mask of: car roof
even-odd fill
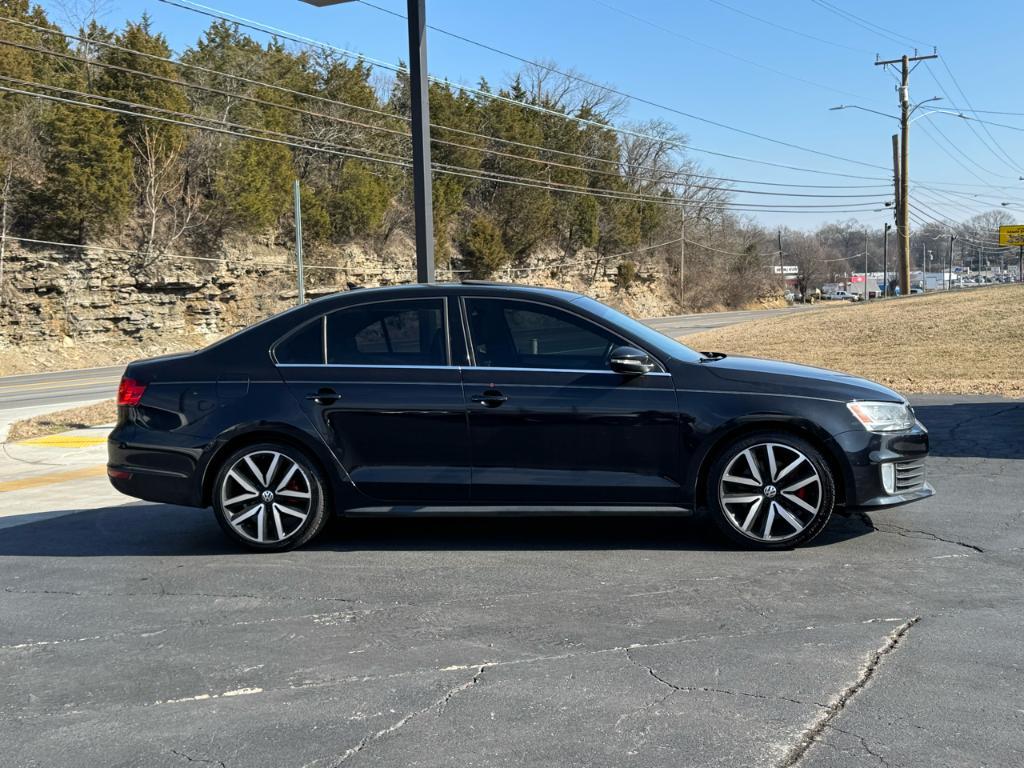
[[[582,297],[582,294],[564,289],[477,280],[467,280],[459,282],[420,283],[366,288],[358,288],[332,293],[317,299],[309,304],[329,303],[343,298],[347,304],[351,301],[358,302],[364,297],[382,298],[391,296],[398,297],[415,293],[447,294],[452,293],[480,295],[527,296],[542,296],[563,301],[571,302]]]

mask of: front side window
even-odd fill
[[[326,340],[328,364],[356,365],[443,366],[448,364],[443,299],[414,299],[367,304],[337,311],[327,316]]]
[[[512,300],[467,298],[465,302],[476,365],[486,367],[607,370],[610,351],[624,342],[612,333],[576,315],[545,305]]]

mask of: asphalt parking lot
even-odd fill
[[[732,550],[691,520],[647,519],[340,521],[310,548],[284,554],[248,555],[227,543],[209,513],[94,494],[93,510],[85,496],[100,485],[53,492],[52,510],[69,513],[0,528],[0,763],[7,766],[489,766],[1019,766],[1024,747],[1024,402],[962,397],[921,397],[913,399],[934,440],[928,472],[938,496],[900,509],[836,519],[812,546],[795,551],[756,553]],[[16,505],[18,490],[0,494]]]

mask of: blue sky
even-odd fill
[[[830,0],[831,4],[887,31],[868,29],[831,11],[815,0],[520,0],[514,3],[470,0],[427,0],[428,23],[527,58],[551,60],[645,100],[747,131],[891,169],[891,135],[898,127],[896,121],[858,110],[829,111],[838,104],[854,104],[894,114],[898,107],[893,78],[872,63],[878,53],[884,59],[936,45],[974,109],[1024,113],[1018,94],[1021,80],[1020,30],[1024,25],[1024,5],[1017,0],[983,0],[971,4],[950,0]],[[1008,201],[1020,221],[1024,213],[1024,114],[977,116],[1023,129],[984,128],[949,115],[928,115],[914,124],[911,142],[911,179],[944,186],[942,194],[922,189],[920,200],[933,214],[961,219]],[[389,62],[407,58],[404,21],[357,2],[319,10],[296,0],[204,0],[214,7]],[[631,102],[626,120],[661,118],[673,123],[697,147],[777,163],[879,179],[892,172],[831,159],[738,133],[647,104]],[[430,73],[457,83],[475,84],[482,74],[493,84],[503,82],[519,65],[511,59],[433,32],[429,36]],[[178,52],[192,44],[211,20],[156,0],[112,0],[104,5],[103,22],[116,27],[147,12]],[[710,171],[734,178],[800,184],[887,186],[887,182],[792,171],[693,152]],[[968,106],[941,63],[919,67],[910,80],[912,102],[943,94],[930,69],[951,96],[935,106]],[[759,213],[764,224],[812,227],[824,221],[854,217],[874,227],[891,218],[887,212],[854,213]],[[40,4],[59,22],[69,1],[46,0]],[[836,200],[745,198],[747,202],[828,203]],[[403,0],[373,0],[378,5],[404,13]],[[833,194],[862,192],[835,188]],[[879,200],[892,198],[879,189]]]

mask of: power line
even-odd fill
[[[968,127],[978,140],[1000,163],[1005,162],[1005,158],[1000,156],[978,131],[969,120]],[[946,98],[952,100],[951,96],[930,67],[925,67],[928,73],[938,86]],[[985,170],[991,175],[1001,177],[1005,177],[1004,175]],[[1010,163],[1014,164],[1011,158]],[[979,163],[974,163],[980,167]]]
[[[368,62],[395,72],[406,73],[406,68],[376,59],[258,22],[231,14],[188,0],[159,0],[163,3],[231,23],[263,33],[324,50],[332,50],[344,56]],[[763,135],[630,95],[629,98],[717,127],[771,143],[804,152],[865,167],[886,170],[886,167],[822,151]],[[641,138],[663,140],[644,133],[573,115],[467,86],[459,86],[463,90],[485,98],[503,101],[519,107],[567,120]],[[443,84],[448,82],[430,75],[431,81]],[[686,148],[684,144],[676,143],[679,148]],[[691,146],[692,151],[704,151]]]
[[[92,40],[16,19],[6,19],[5,22],[36,30],[45,35],[56,35],[88,45],[94,45],[131,54],[147,59],[169,64],[183,69],[226,78],[261,88],[267,88],[281,93],[382,116],[391,120],[408,123],[410,118],[402,115],[331,99],[320,95],[296,90],[275,84],[148,53],[117,45],[108,41]],[[446,131],[507,145],[533,149],[561,156],[580,158],[617,166],[620,161],[576,153],[477,133],[455,127],[433,123],[431,127]],[[684,143],[682,149],[730,159],[789,170],[855,179],[886,181],[881,178],[825,171],[755,159],[700,148]],[[749,179],[721,177],[693,172],[681,172],[681,176],[752,185],[815,189],[878,188],[878,185],[823,185],[770,182]],[[632,132],[631,135],[658,140],[662,139]],[[616,132],[614,127],[601,124],[603,128]],[[288,109],[288,105],[273,103],[277,106]],[[373,127],[377,130],[387,130],[382,127]],[[638,170],[652,170],[641,166]]]
[[[912,45],[922,45],[926,47],[935,47],[930,44],[922,42],[889,30],[840,8],[825,0],[811,0],[811,2],[827,11],[839,16],[849,22],[901,45],[908,43]]]
[[[750,65],[764,69],[777,75],[819,88],[861,98],[858,94],[853,93],[787,73],[764,64],[732,53],[728,51],[687,36],[599,0],[592,0],[607,8],[681,38],[691,43]],[[500,54],[531,65],[538,66],[554,73],[573,78],[582,82],[631,99],[635,97],[612,88],[558,70],[537,62],[435,26],[426,25],[432,30],[486,50]],[[363,5],[400,18],[406,18],[402,14],[374,4],[366,0],[359,0]]]
[[[436,172],[446,174],[559,192],[636,202],[647,202],[680,208],[702,207],[725,211],[792,213],[823,209],[837,213],[866,213],[873,209],[866,207],[831,210],[844,203],[821,205],[774,205],[693,202],[660,196],[635,193],[617,193],[607,190],[576,186],[493,173],[440,164],[434,166]],[[0,85],[0,91],[35,97],[66,104],[139,117],[201,130],[208,130],[240,138],[267,142],[307,150],[407,168],[411,165],[405,158],[373,150],[361,150],[328,143],[302,144],[303,138],[275,131],[230,123],[226,125],[271,135],[263,136],[237,132],[217,125],[201,125],[183,120],[102,105],[17,89]],[[106,101],[127,104],[136,109],[146,109],[215,123],[211,119],[97,95],[0,76],[2,80]],[[845,203],[847,205],[870,205],[866,204]]]
[[[1008,162],[1019,171],[1024,171],[1024,169],[1018,164],[1012,158],[999,143],[991,133],[984,121],[977,121],[983,123],[982,128],[991,141],[999,150]],[[973,107],[970,101],[945,59],[943,58],[941,63],[960,94],[969,107]]]
[[[871,53],[863,49],[860,49],[838,42],[815,36],[777,23],[732,6],[720,0],[707,0],[707,1],[719,6],[727,9],[737,14],[750,18],[767,25],[793,34],[802,37],[835,47],[840,48],[859,53]]]
[[[0,38],[0,44],[52,56],[90,66],[95,66],[168,83],[186,89],[197,90],[285,111],[398,136],[406,139],[410,137],[408,132],[374,125],[233,92],[100,61],[92,61],[73,55],[19,43]],[[844,198],[876,198],[878,194],[840,194],[776,192],[725,187],[718,185],[703,185],[695,182],[684,172],[666,171],[661,178],[638,176],[630,180],[653,182],[658,185],[679,186],[712,191],[722,189],[731,193],[780,197]],[[486,147],[467,145],[432,137],[432,143],[460,148],[484,154],[500,156],[551,167],[561,168],[623,179],[625,175],[620,171],[607,171],[500,151]],[[608,162],[618,166],[621,161],[609,161],[594,156],[577,154],[585,160]],[[481,134],[472,134],[482,139],[491,140],[495,138]],[[719,179],[695,174],[697,178]],[[537,150],[546,151],[546,147],[534,146]],[[167,63],[175,63],[169,59],[160,59]],[[349,106],[343,102],[333,102],[340,105]]]

